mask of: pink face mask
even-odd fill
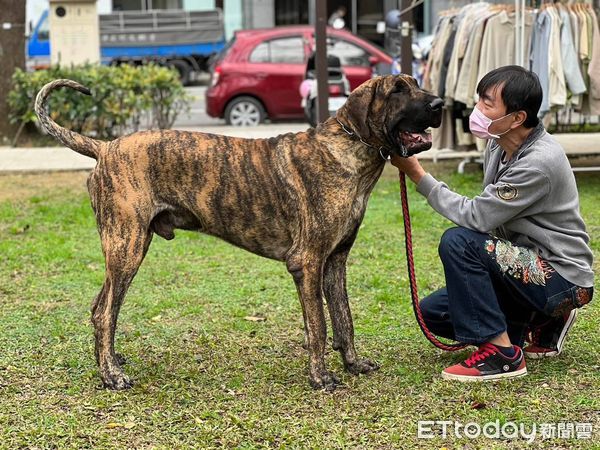
[[[500,118],[493,120],[490,119],[485,115],[475,106],[473,111],[470,116],[469,121],[470,130],[472,134],[482,139],[497,139],[511,130],[511,128],[504,132],[500,134],[496,135],[490,133],[489,128],[493,122],[500,120],[504,118],[513,113],[506,114],[506,115]]]

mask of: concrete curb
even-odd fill
[[[0,173],[92,170],[96,164],[95,160],[81,155],[65,147],[16,148],[6,147],[0,147]],[[178,129],[247,138],[267,138],[290,132],[296,132],[305,131],[309,126],[304,123],[284,123],[282,124],[270,124],[249,128],[244,128],[228,126],[194,127],[183,127]],[[588,133],[576,133],[574,134],[558,134],[554,135],[569,156],[600,155],[600,134]],[[420,159],[430,160],[436,158],[441,159],[461,159],[478,154],[474,152],[456,152],[432,149],[419,155]]]

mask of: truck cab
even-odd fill
[[[50,67],[50,53],[49,30],[48,10],[43,12],[35,26],[30,31],[30,35],[27,44],[27,69],[31,71],[36,70],[46,69]]]

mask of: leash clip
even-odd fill
[[[391,155],[388,153],[385,157],[382,151],[382,149],[385,147],[379,147],[379,153],[381,157],[384,161],[388,161],[391,160]]]
[[[409,153],[404,145],[401,145],[401,156],[405,158],[409,157],[410,156]]]

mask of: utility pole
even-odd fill
[[[328,104],[328,78],[327,55],[326,35],[327,19],[327,0],[316,0],[316,30],[315,34],[316,44],[316,55],[315,60],[316,68],[317,90],[317,122],[324,122],[329,117]]]
[[[413,2],[410,0],[400,0],[400,11],[405,11],[400,17],[400,24],[399,24],[401,40],[401,59],[400,64],[402,73],[407,74],[412,76],[412,63],[413,59],[412,46],[413,24],[413,8],[411,7]]]
[[[17,127],[9,124],[8,119],[8,108],[7,99],[11,86],[12,76],[16,68],[25,69],[25,39],[26,5],[25,1],[4,0],[0,0],[0,10],[2,13],[0,20],[0,140],[11,138],[16,131]]]

